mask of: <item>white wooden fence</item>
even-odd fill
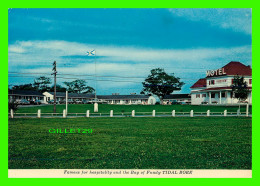
[[[135,112],[137,111],[133,110],[130,112],[115,112],[111,109],[109,113],[90,113],[90,110],[88,110],[84,113],[66,113],[66,112],[65,108],[62,113],[42,113],[40,109],[35,113],[14,113],[12,109],[11,110],[9,114],[10,119],[11,118],[20,117],[35,117],[39,118],[46,117],[64,117],[62,118],[71,117],[197,117],[202,116],[206,117],[215,116],[220,116],[224,117],[231,116],[243,116],[247,117],[251,116],[249,112],[249,110],[247,107],[246,112],[239,112],[239,110],[236,112],[227,112],[227,109],[222,112],[210,112],[212,111],[208,110],[205,112],[195,112],[192,110],[189,112],[175,112],[177,111],[173,110],[170,112],[156,112],[156,109],[151,112]]]

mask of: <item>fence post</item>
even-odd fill
[[[10,111],[10,114],[11,118],[14,118],[14,113],[12,108]]]
[[[66,118],[66,110],[64,108],[63,113],[63,118]]]
[[[152,116],[155,117],[155,110],[152,111]]]
[[[40,118],[41,118],[41,109],[38,109],[38,112],[37,117]]]
[[[94,103],[94,112],[98,112],[98,103]]]
[[[240,110],[238,108],[237,112],[237,116],[241,115],[240,114]]]
[[[247,104],[246,107],[246,117],[250,116],[249,115],[249,104]]]
[[[113,110],[111,110],[110,113],[110,117],[113,117]]]
[[[135,110],[132,110],[132,117],[135,117]]]
[[[172,111],[172,116],[175,117],[175,110]]]
[[[207,110],[207,116],[210,116],[210,110]]]
[[[227,110],[224,110],[224,116],[227,116]]]
[[[86,117],[89,117],[90,111],[88,109],[86,112]]]
[[[191,110],[190,113],[190,117],[193,117],[193,110]]]

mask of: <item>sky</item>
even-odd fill
[[[252,65],[252,52],[251,47],[252,39],[252,16],[251,9],[9,9],[8,48],[9,86],[29,83],[33,83],[35,78],[42,76],[53,78],[51,74],[53,61],[57,62],[57,83],[64,86],[63,82],[79,79],[87,80],[87,85],[97,88],[97,94],[109,95],[113,93],[127,94],[134,93],[139,94],[142,89],[142,83],[153,68],[162,68],[168,73],[180,78],[185,84],[180,91],[173,93],[190,93],[190,87],[200,78],[204,78],[207,70],[212,70],[220,68],[231,61],[239,61],[246,65]],[[96,50],[96,56],[87,56],[87,51]]]

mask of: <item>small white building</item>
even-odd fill
[[[191,105],[210,104],[237,104],[239,100],[235,98],[232,94],[232,90],[231,86],[233,83],[234,76],[238,75],[243,76],[245,81],[247,82],[248,88],[250,92],[245,102],[246,103],[252,104],[252,70],[250,66],[247,66],[239,62],[234,62],[232,61],[220,69],[207,71],[206,74],[206,78],[199,79],[191,88]]]

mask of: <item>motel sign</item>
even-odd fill
[[[226,75],[226,71],[225,73],[224,68],[219,68],[221,69],[213,70],[208,70],[206,73],[206,75],[207,77],[214,76]]]

